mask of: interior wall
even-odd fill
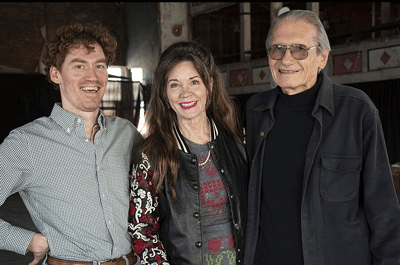
[[[157,10],[158,6],[158,2],[124,2],[125,7],[126,25],[128,42],[126,54],[126,65],[128,69],[136,67],[140,67],[143,68],[143,84],[146,85],[150,83],[152,75],[155,70],[160,53],[159,29],[158,22],[158,15]]]
[[[160,37],[161,53],[168,47],[172,44],[179,41],[186,41],[191,40],[192,36],[191,30],[191,26],[189,16],[189,2],[159,2],[158,5],[160,32]]]
[[[118,2],[11,2],[0,2],[0,64],[9,67],[21,69],[32,72],[38,69],[40,57],[45,41],[49,37],[54,35],[58,27],[69,23],[75,21],[83,23],[99,21],[107,27],[116,37],[118,41],[117,55],[114,65],[126,65],[126,48],[127,44],[125,32],[124,5]]]

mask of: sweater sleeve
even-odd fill
[[[142,153],[138,163],[134,163],[132,173],[133,175],[131,185],[129,224],[128,231],[132,238],[132,245],[133,251],[141,258],[141,264],[156,264],[169,265],[164,247],[159,238],[160,227],[159,220],[158,201],[154,186],[151,181],[153,173],[150,163],[146,155]]]

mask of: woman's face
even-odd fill
[[[188,61],[183,61],[174,67],[168,76],[167,81],[167,95],[170,106],[175,112],[177,116],[178,123],[190,121],[193,122],[206,117],[206,107],[208,91],[200,75],[194,67],[192,62]],[[212,81],[209,86],[212,87]]]

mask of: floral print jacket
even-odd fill
[[[133,250],[141,259],[141,264],[160,264],[164,265],[168,264],[165,250],[159,238],[159,233],[158,231],[160,227],[159,223],[158,202],[154,187],[151,181],[152,173],[150,163],[146,155],[142,153],[141,156],[141,161],[133,167],[131,190],[131,196],[129,220],[129,225],[128,230],[133,239]]]

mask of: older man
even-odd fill
[[[369,98],[362,91],[349,87],[332,84],[328,76],[321,71],[327,64],[330,47],[326,33],[318,17],[311,11],[292,10],[279,16],[268,35],[266,43],[272,76],[278,86],[272,90],[255,95],[247,102],[247,144],[249,159],[252,163],[249,191],[249,216],[245,260],[245,265],[261,264],[274,265],[341,265],[400,264],[400,211],[393,184],[378,112]]]
[[[134,125],[127,120],[116,117],[109,117],[100,111],[99,105],[104,94],[108,78],[107,67],[115,58],[116,40],[110,32],[98,23],[87,25],[74,23],[60,27],[52,40],[46,43],[43,58],[47,75],[56,88],[60,90],[62,102],[55,104],[50,116],[40,118],[12,131],[0,146],[0,205],[13,193],[19,192],[32,218],[40,233],[29,231],[0,220],[0,248],[22,254],[32,251],[35,259],[29,265],[37,264],[45,257],[44,264],[55,265],[69,264],[74,265],[94,264],[111,265],[133,265],[137,260],[131,249],[131,240],[128,233],[129,189],[132,151],[137,145],[141,137]]]

